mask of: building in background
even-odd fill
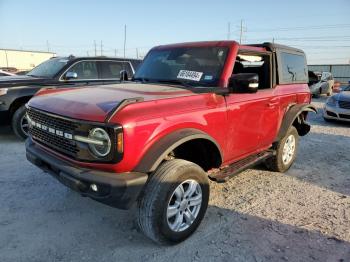
[[[339,64],[335,65],[308,65],[309,70],[319,72],[328,72],[332,73],[333,77],[334,77],[335,81],[339,82],[342,84],[347,84],[350,80],[350,64]]]
[[[53,57],[57,55],[51,52],[35,51],[30,51],[10,49],[0,49],[0,68],[15,68],[19,71],[25,71],[30,70],[38,65],[43,62]]]

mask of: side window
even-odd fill
[[[77,73],[77,78],[74,79],[76,80],[87,80],[98,79],[98,76],[97,65],[95,61],[81,61],[71,67],[67,72],[72,72]]]
[[[272,87],[271,80],[271,58],[269,55],[259,54],[251,54],[242,52],[237,55],[233,70],[233,74],[244,73],[254,73],[258,75],[259,79],[259,85],[258,89],[268,89]]]
[[[120,79],[120,73],[123,69],[124,70],[127,72],[129,78],[131,78],[133,74],[131,69],[129,63],[125,62],[111,61],[100,61],[101,71],[101,78],[104,79]]]
[[[284,84],[295,83],[307,83],[308,81],[308,73],[305,56],[301,55],[284,52],[280,52],[280,58],[281,70],[278,72],[280,73],[279,78],[280,83]]]

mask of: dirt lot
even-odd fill
[[[225,184],[211,184],[211,199],[207,214],[198,231],[189,239],[183,243],[172,247],[158,247],[138,232],[134,222],[135,210],[123,211],[108,207],[74,193],[26,161],[23,143],[18,141],[7,128],[0,129],[0,261],[158,261],[320,261],[350,261],[350,124],[325,123],[320,113],[309,120],[313,125],[311,134],[301,139],[298,156],[295,165],[285,174],[269,172],[262,167],[242,173]],[[315,105],[320,108],[325,98],[314,100]]]

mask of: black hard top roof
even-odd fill
[[[247,46],[264,47],[270,51],[274,52],[278,49],[282,49],[288,51],[296,52],[304,54],[304,51],[300,49],[284,45],[275,43],[267,42],[260,44],[250,44]]]

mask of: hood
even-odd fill
[[[34,84],[38,84],[47,83],[50,79],[34,77],[26,75],[15,75],[13,76],[4,76],[0,78],[0,87],[4,87],[9,88],[17,86]]]
[[[122,84],[93,86],[81,88],[73,88],[61,90],[54,90],[42,93],[30,100],[29,106],[52,113],[76,119],[101,122],[105,121],[107,115],[117,107],[124,99],[139,98],[145,101],[164,99],[174,97],[194,95],[194,93],[188,90],[178,87],[152,84],[132,83],[120,83]]]
[[[335,95],[335,99],[339,101],[345,101],[350,102],[350,91],[344,91]]]

